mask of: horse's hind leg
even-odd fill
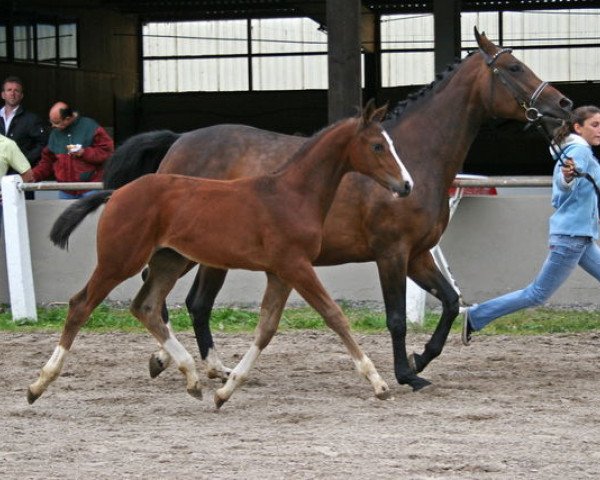
[[[215,392],[214,399],[216,407],[219,408],[230,398],[233,393],[246,379],[249,372],[259,356],[261,352],[268,344],[276,332],[282,312],[290,293],[291,289],[276,276],[272,274],[267,273],[267,287],[261,305],[260,319],[256,329],[254,343],[231,372],[224,386]]]
[[[166,297],[173,287],[177,280],[186,270],[189,265],[189,260],[170,249],[161,249],[154,254],[149,263],[149,269],[147,278],[131,305],[132,314],[137,317],[157,340],[161,346],[175,362],[178,368],[186,376],[186,387],[189,394],[198,398],[202,398],[202,389],[193,358],[175,337],[171,328],[162,321],[161,312]]]
[[[454,320],[459,312],[460,296],[439,270],[429,252],[423,257],[419,257],[416,262],[411,262],[410,276],[422,288],[436,297],[442,302],[442,313],[437,326],[422,354],[413,353],[409,359],[411,367],[415,372],[421,372],[435,358],[441,354],[445,344]]]
[[[376,396],[380,399],[387,399],[390,395],[389,387],[379,374],[372,362],[362,350],[351,333],[349,321],[340,308],[331,298],[322,285],[313,268],[309,263],[300,265],[296,264],[294,270],[287,270],[286,281],[323,317],[326,323],[333,331],[337,333],[348,350],[353,361],[359,373],[369,380],[374,390]]]
[[[91,313],[94,309],[122,279],[116,280],[111,276],[103,275],[98,266],[84,289],[79,292],[70,299],[68,313],[59,342],[52,355],[41,371],[38,380],[29,386],[27,395],[28,401],[31,404],[40,397],[47,388],[60,374],[67,354],[78,332],[87,321]]]
[[[200,265],[186,300],[186,305],[192,317],[196,340],[202,358],[206,364],[206,373],[209,378],[219,378],[226,380],[231,370],[224,366],[215,348],[210,328],[210,317],[216,297],[223,285],[227,272],[228,271]],[[150,361],[150,374],[154,378],[165,369],[170,361],[170,357],[163,349],[152,355]]]

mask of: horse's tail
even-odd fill
[[[104,189],[116,189],[146,174],[156,172],[163,158],[170,147],[181,135],[168,130],[159,130],[135,135],[126,140],[122,145],[117,148],[112,156],[105,164],[103,176]]]
[[[103,190],[82,198],[71,205],[58,217],[53,226],[50,233],[50,238],[53,243],[62,249],[68,248],[68,240],[71,234],[87,215],[99,208],[103,204],[107,202],[114,191],[109,190]]]

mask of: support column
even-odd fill
[[[24,192],[19,188],[22,183],[21,177],[17,175],[2,176],[1,183],[5,246],[10,300],[13,320],[21,322],[30,321],[37,321],[37,316],[31,257],[25,199]]]
[[[461,43],[460,8],[461,0],[433,0],[434,20],[434,39],[435,72],[438,73],[444,70],[448,64],[454,63],[455,59],[460,57],[461,53],[460,49]]]
[[[381,41],[380,16],[363,12],[361,19],[361,31],[362,49],[364,53],[364,73],[365,81],[364,96],[366,100],[373,98],[377,98],[381,87]]]
[[[356,114],[356,108],[362,106],[361,78],[361,51],[360,34],[361,0],[327,0],[328,52],[328,81],[329,85],[328,96],[328,119],[330,123],[352,115]]]

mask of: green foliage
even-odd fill
[[[600,311],[574,310],[540,308],[526,310],[504,317],[490,324],[481,334],[504,334],[527,335],[558,333],[571,333],[600,330]],[[8,306],[0,310],[0,331],[61,331],[67,311],[67,305],[38,308],[38,322],[13,322]],[[113,331],[142,332],[146,329],[125,309],[116,308],[101,304],[93,313],[83,330],[99,332]],[[230,308],[218,308],[212,313],[211,326],[215,332],[250,332],[256,327],[259,315],[256,309]],[[343,309],[349,319],[354,331],[368,333],[387,331],[384,311],[360,307],[353,307],[342,303]],[[294,330],[299,329],[322,330],[327,328],[321,317],[312,308],[288,308],[284,310],[280,324],[280,330]],[[191,320],[185,308],[172,308],[170,312],[170,319],[175,331],[191,331]],[[423,326],[409,324],[408,329],[410,333],[432,333],[439,320],[439,314],[428,312]],[[451,331],[459,333],[462,319],[458,316]]]

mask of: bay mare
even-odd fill
[[[526,115],[565,119],[573,104],[557,90],[541,80],[508,50],[497,46],[475,30],[479,50],[451,67],[430,85],[397,106],[384,124],[415,180],[415,191],[408,197],[395,202],[376,182],[360,174],[349,174],[343,179],[325,223],[322,250],[313,264],[321,266],[376,261],[393,348],[395,375],[399,384],[409,384],[415,391],[430,383],[418,375],[442,351],[453,321],[459,310],[459,296],[437,268],[430,251],[438,242],[448,223],[448,191],[457,173],[461,171],[467,153],[483,122],[494,117],[526,122]],[[218,125],[178,135],[168,131],[144,133],[132,138],[117,150],[105,169],[104,180],[106,188],[117,188],[145,172],[152,171],[224,179],[256,175],[275,169],[307,139],[236,125]],[[206,360],[209,376],[226,376],[228,371],[221,363],[215,349],[209,326],[210,313],[216,297],[225,280],[226,270],[201,265],[185,303],[191,314],[201,357]],[[406,331],[406,276],[441,301],[442,311],[437,328],[421,353],[407,356],[405,343]],[[156,376],[168,363],[168,356],[160,352],[151,358],[151,373]]]
[[[312,263],[319,254],[324,221],[343,176],[350,171],[361,172],[380,184],[392,200],[409,194],[414,184],[380,123],[387,108],[376,109],[371,102],[360,116],[339,122],[313,137],[276,173],[230,181],[210,180],[171,174],[153,174],[144,176],[116,191],[103,191],[75,202],[64,211],[52,227],[51,238],[55,244],[65,248],[71,233],[89,213],[106,203],[98,223],[97,236],[97,265],[85,287],[70,300],[66,321],[56,349],[35,382],[28,388],[28,402],[33,403],[59,375],[68,352],[77,334],[97,305],[120,283],[149,266],[147,278],[131,305],[131,311],[152,334],[185,376],[187,392],[196,397],[202,397],[202,385],[192,357],[161,318],[161,309],[166,297],[180,276],[197,262],[217,268],[240,268],[267,272],[268,281],[254,343],[230,375],[226,384],[215,392],[215,405],[220,407],[244,380],[262,350],[266,347],[276,331],[285,304],[292,287],[322,315],[326,323],[340,336],[360,374],[369,380],[378,398],[388,398],[389,388],[351,334],[347,318],[327,293],[316,276]]]

